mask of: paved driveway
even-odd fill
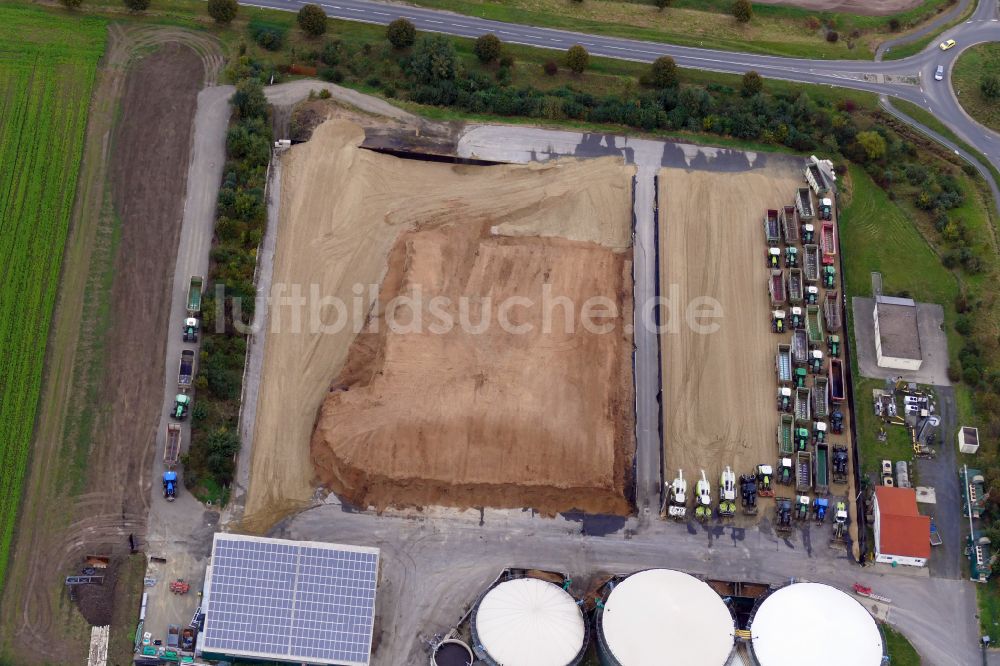
[[[944,318],[943,309],[940,305],[917,303],[917,318],[923,362],[920,371],[912,372],[889,368],[882,368],[877,365],[874,336],[873,315],[875,301],[871,298],[853,297],[852,304],[855,340],[857,344],[857,353],[860,372],[865,377],[877,379],[895,378],[902,375],[904,379],[924,384],[949,386],[950,382],[947,376],[948,361],[947,339],[944,329]]]

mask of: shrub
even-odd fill
[[[340,42],[336,41],[332,41],[325,44],[320,54],[319,58],[322,63],[330,67],[333,67],[339,64],[341,59],[342,51]]]
[[[444,81],[450,81],[454,79],[457,71],[457,57],[452,42],[446,37],[442,35],[423,35],[416,41],[412,56],[408,64],[408,72],[419,82],[425,84],[437,84]]]
[[[330,99],[332,97],[332,93],[327,89],[323,88],[325,89],[320,90],[318,94],[318,98],[322,100]]]
[[[1000,99],[1000,76],[993,74],[982,74],[980,81],[980,90],[983,96],[990,100],[995,100]]]
[[[551,76],[555,76],[558,72],[558,64],[552,60],[547,60],[543,65],[543,70],[546,75]]]
[[[500,67],[513,68],[515,62],[514,58],[510,55],[502,55],[499,60]]]
[[[327,29],[327,17],[324,11],[319,5],[313,4],[307,4],[302,6],[297,15],[297,22],[301,30],[307,35],[314,38],[319,36],[325,33]]]
[[[284,28],[278,26],[252,21],[248,28],[251,36],[258,45],[267,50],[272,51],[280,51],[284,43]]]
[[[959,315],[956,319],[955,326],[955,330],[960,334],[964,336],[970,335],[972,331],[972,323],[969,317],[965,315]]]
[[[480,36],[475,40],[474,47],[474,52],[478,59],[484,64],[493,62],[501,56],[502,44],[499,38],[491,32]]]
[[[810,16],[806,21],[806,25],[809,30],[814,32],[820,28],[821,24],[820,20],[814,16]]]
[[[262,84],[256,79],[245,79],[237,84],[235,92],[232,99],[232,103],[235,108],[240,119],[258,118],[267,119],[267,100],[263,92]]]
[[[415,25],[402,17],[391,22],[387,27],[386,36],[391,45],[396,49],[404,49],[410,47],[415,43],[416,33]]]
[[[673,0],[655,0],[655,5],[658,9],[662,10],[668,7],[672,4]]]
[[[898,18],[893,17],[889,20],[888,24],[890,31],[894,32],[898,32],[901,28],[901,24]]]
[[[238,10],[238,4],[236,0],[208,0],[207,12],[218,24],[229,24],[235,17]]]
[[[763,78],[755,71],[752,70],[745,73],[742,78],[742,94],[748,98],[761,92],[763,88]]]
[[[651,65],[649,75],[649,84],[659,89],[677,86],[678,81],[677,72],[677,67],[674,59],[668,56],[663,56],[656,59]]]
[[[322,69],[319,73],[320,78],[326,81],[337,84],[341,83],[344,78],[343,72],[337,68],[328,67]]]
[[[753,13],[752,5],[750,0],[735,0],[735,1],[732,7],[732,13],[738,22],[743,23],[747,23],[752,19]]]
[[[973,367],[964,368],[962,374],[962,381],[970,386],[974,387],[979,385],[981,377],[979,370]]]
[[[839,34],[836,30],[831,30],[826,33],[826,40],[829,42],[834,43],[839,40]]]
[[[123,5],[131,11],[143,11],[149,8],[150,4],[150,0],[123,0]]]
[[[955,383],[959,382],[961,379],[961,375],[957,368],[953,366],[949,366],[947,370],[947,375],[950,382]]]
[[[566,66],[572,71],[577,74],[581,74],[587,67],[589,63],[589,54],[582,45],[577,44],[568,49],[566,55]]]
[[[856,139],[863,149],[868,161],[876,161],[884,157],[887,149],[887,145],[884,137],[877,132],[872,131],[858,132]]]

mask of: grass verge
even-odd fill
[[[894,666],[920,666],[921,660],[917,652],[910,642],[903,635],[888,624],[883,624],[882,629],[885,636],[887,651],[890,658],[890,663]]]

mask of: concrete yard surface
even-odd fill
[[[873,316],[875,300],[871,298],[854,297],[851,303],[859,369],[862,376],[878,379],[893,379],[900,376],[909,381],[940,386],[950,385],[947,373],[949,362],[947,347],[947,339],[944,329],[944,315],[942,306],[937,304],[917,303],[917,324],[923,361],[919,371],[909,371],[877,366],[874,333]]]

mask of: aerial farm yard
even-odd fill
[[[757,171],[735,174],[665,169],[659,179],[661,210],[661,294],[668,295],[672,285],[679,295],[671,316],[680,319],[676,330],[662,334],[664,410],[664,461],[668,480],[681,468],[689,480],[695,480],[703,469],[714,488],[724,467],[730,465],[737,475],[750,472],[758,463],[774,464],[776,457],[775,436],[778,419],[774,401],[773,356],[763,350],[772,350],[776,343],[769,327],[770,309],[766,289],[767,272],[761,222],[763,211],[791,199],[802,176],[795,169],[772,167],[765,174]],[[683,321],[683,308],[699,296],[716,299],[722,308],[716,333],[698,333]]]
[[[352,504],[377,507],[425,505],[527,507],[550,513],[572,509],[627,514],[626,486],[633,448],[631,337],[621,324],[631,320],[631,170],[615,159],[514,166],[471,167],[399,159],[357,148],[363,137],[362,128],[340,119],[320,125],[309,142],[293,148],[284,159],[281,216],[273,285],[319,285],[322,294],[352,302],[354,285],[376,286],[379,305],[361,335],[351,328],[327,333],[292,331],[288,312],[272,308],[265,353],[246,515],[248,524],[263,525],[312,498],[312,482],[317,478]],[[535,334],[503,333],[495,321],[485,333],[396,333],[374,330],[389,299],[422,289],[425,302],[434,296],[500,301],[512,295],[539,300],[543,282],[551,282],[553,298],[567,295],[577,308],[589,296],[601,296],[618,306],[612,333],[563,333],[560,309],[556,308],[552,335],[541,335],[541,307],[517,307],[511,313],[512,324],[534,324]]]
[[[0,290],[0,421],[4,431],[0,452],[0,587],[4,584],[8,555],[18,509],[41,386],[47,338],[58,284],[63,250],[73,203],[94,74],[105,43],[105,21],[88,17],[60,19],[30,8],[0,7],[0,39],[5,44],[0,63],[0,263],[4,268],[4,280]]]

